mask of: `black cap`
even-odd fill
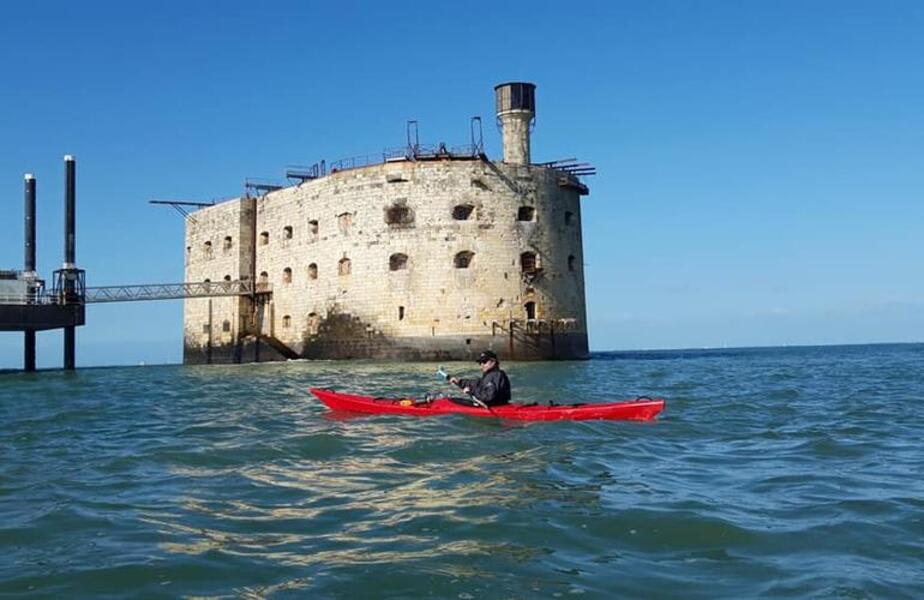
[[[481,352],[479,356],[476,361],[477,363],[481,364],[490,360],[498,361],[497,355],[493,351],[489,350],[484,350],[486,351]]]

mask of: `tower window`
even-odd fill
[[[574,215],[571,211],[566,211],[564,216],[565,222],[566,225],[570,225],[573,223]]]
[[[340,230],[344,235],[348,234],[348,233],[353,221],[351,213],[345,212],[338,215],[338,225]]]
[[[532,301],[525,303],[524,307],[526,314],[526,320],[536,320],[536,303]]]
[[[260,244],[263,245],[268,245],[269,241],[269,233],[265,231],[260,233]]]
[[[289,328],[291,325],[291,316],[289,315],[285,315],[282,320],[282,324],[283,328]]]
[[[474,209],[474,206],[469,204],[465,204],[463,205],[458,205],[454,207],[452,212],[452,216],[454,220],[468,220],[470,217]]]
[[[283,283],[284,283],[288,284],[292,282],[292,269],[288,267],[286,267],[283,271]]]
[[[399,306],[398,309],[398,320],[403,320],[405,315],[405,307],[403,306]]]
[[[316,263],[311,263],[308,267],[308,278],[311,280],[316,280],[318,277],[318,268]]]
[[[466,269],[470,266],[474,256],[474,253],[470,251],[461,251],[455,255],[454,260],[454,267],[460,269]]]
[[[517,220],[520,221],[533,221],[535,217],[535,211],[534,207],[528,206],[522,206],[518,209]]]
[[[349,275],[351,274],[351,262],[349,258],[345,257],[338,262],[338,274],[342,276]]]
[[[317,313],[311,311],[307,318],[307,326],[309,335],[317,335],[319,331],[320,319]]]
[[[206,241],[203,245],[203,249],[204,253],[207,258],[211,258],[212,256],[212,245],[211,241]]]
[[[537,256],[534,252],[523,252],[520,256],[521,269],[523,273],[535,273],[540,269],[539,260]]]
[[[227,236],[224,238],[223,245],[223,249],[227,251],[231,249],[233,245],[233,241],[231,236]]]
[[[317,220],[308,220],[308,227],[309,235],[314,238],[317,238],[319,231],[319,226]]]
[[[569,255],[567,265],[568,263],[568,270],[571,271],[575,271],[576,269],[576,257],[573,255]]]
[[[407,205],[405,200],[397,200],[395,203],[385,208],[385,222],[390,226],[394,228],[406,227],[414,224],[414,216],[413,212]]]
[[[226,333],[231,331],[231,325],[230,321],[226,320],[224,320],[222,326],[222,331]]]
[[[231,282],[231,280],[232,280],[230,275],[225,275],[224,277],[224,281],[227,282]]]
[[[283,229],[283,239],[287,240],[292,239],[293,235],[293,227],[291,226],[285,226]]]
[[[407,255],[400,253],[395,253],[390,256],[389,261],[389,267],[391,271],[403,270],[407,269],[407,263],[408,259]]]
[[[262,284],[267,284],[268,282],[268,272],[264,271],[260,273],[259,278],[259,283]]]

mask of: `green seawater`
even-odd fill
[[[924,598],[924,345],[859,346],[597,354],[586,362],[505,364],[518,401],[605,401],[645,394],[667,398],[667,409],[655,423],[575,422],[520,424],[457,416],[423,419],[390,416],[335,418],[306,392],[309,385],[380,395],[441,391],[433,363],[319,362],[200,367],[164,366],[0,374],[0,598],[741,598]],[[453,373],[475,375],[475,364],[446,364]]]

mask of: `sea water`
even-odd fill
[[[666,397],[666,411],[654,422],[568,422],[521,424],[459,416],[426,419],[389,416],[342,418],[330,413],[306,391],[313,385],[376,395],[416,395],[445,390],[433,364],[323,361],[229,366],[108,368],[0,374],[0,597],[33,598],[599,598],[924,598],[924,344],[867,346],[605,353],[583,362],[507,363],[516,401],[598,402],[645,395]],[[476,364],[446,364],[452,374],[474,376]]]

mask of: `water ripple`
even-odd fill
[[[647,393],[668,397],[668,410],[654,423],[555,423],[515,425],[473,419],[333,418],[305,392],[309,386],[342,387],[378,395],[440,391],[431,364],[304,362],[242,366],[122,368],[0,375],[0,597],[378,598],[675,597],[915,598],[924,596],[921,562],[924,551],[924,455],[919,451],[924,427],[924,345],[605,354],[587,362],[508,365],[518,401],[599,401]],[[453,364],[452,371],[472,370],[469,364]]]

